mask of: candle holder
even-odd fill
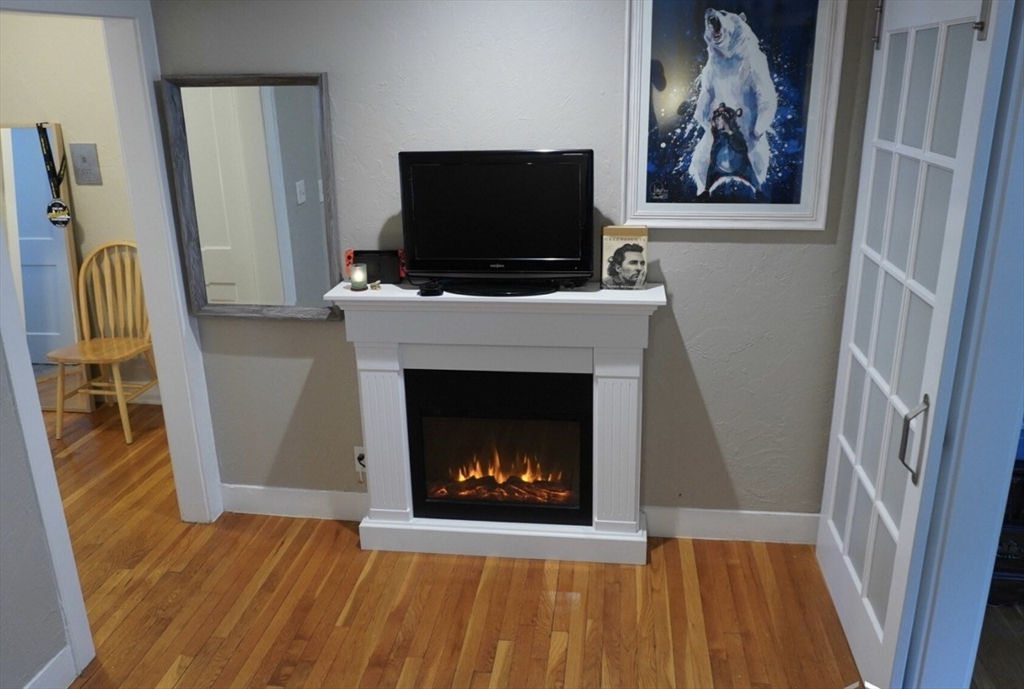
[[[367,268],[366,264],[352,264],[350,267],[350,289],[353,291],[362,291],[367,289]]]

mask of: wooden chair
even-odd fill
[[[64,400],[78,393],[116,397],[126,442],[133,442],[126,403],[157,383],[147,312],[144,300],[135,242],[118,240],[105,243],[93,250],[83,261],[78,278],[78,306],[83,338],[79,342],[48,352],[47,358],[58,363],[56,426],[56,438],[61,440],[63,428]],[[143,383],[123,382],[120,365],[140,355],[144,356],[153,372],[153,380]],[[73,390],[65,392],[65,364],[82,364],[86,374],[86,383]],[[100,375],[90,379],[89,365],[100,366]]]

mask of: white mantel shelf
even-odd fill
[[[640,564],[646,561],[646,523],[639,507],[640,445],[643,351],[647,347],[649,317],[667,301],[663,285],[649,285],[643,290],[603,290],[596,284],[550,294],[521,297],[478,297],[447,293],[436,297],[421,297],[412,285],[382,285],[380,289],[354,292],[343,282],[324,296],[345,311],[346,337],[355,345],[370,500],[369,513],[360,525],[361,546],[370,549],[628,563]],[[589,526],[566,526],[428,519],[413,516],[403,374],[405,368],[586,373],[594,378],[593,523]]]
[[[666,304],[664,285],[650,285],[640,290],[613,290],[601,289],[599,283],[587,283],[584,287],[547,294],[521,297],[488,297],[461,295],[447,292],[437,297],[422,297],[417,294],[418,288],[408,284],[384,284],[377,290],[352,291],[348,283],[340,283],[323,297],[338,304],[343,310],[400,310],[411,308],[439,311],[463,311],[484,310],[488,311],[602,313],[646,312],[649,316],[658,307]]]

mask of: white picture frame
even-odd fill
[[[677,114],[656,105],[651,77],[652,61],[660,58],[652,53],[652,32],[656,3],[673,2],[675,7],[690,6],[694,15],[704,7],[721,8],[729,4],[715,0],[630,0],[627,6],[628,45],[626,86],[627,92],[625,174],[622,224],[636,224],[656,228],[770,230],[824,230],[826,217],[847,4],[847,0],[817,0],[813,45],[801,47],[811,58],[809,87],[800,89],[802,144],[797,154],[786,152],[788,166],[799,165],[800,181],[792,174],[788,189],[791,200],[759,196],[757,201],[743,202],[692,199],[698,184],[690,170],[702,167],[692,162],[697,140],[705,130],[693,112],[689,117],[682,111],[686,102],[698,102],[702,78],[662,82],[669,103],[680,102]],[[670,199],[658,182],[650,182],[648,168],[656,157],[666,160],[655,148],[649,135],[676,142],[685,135],[690,154],[690,167],[680,165],[687,159],[680,156],[670,178],[661,166],[661,177],[689,190],[677,192],[678,199]],[[679,36],[681,54],[702,55],[700,70],[690,59],[689,74],[702,71],[708,54],[701,24]],[[775,144],[778,113],[764,139]],[[789,103],[782,124],[796,130],[790,123],[795,108]],[[666,45],[663,28],[658,43]],[[677,139],[670,139],[661,132],[670,132]],[[765,177],[773,173],[770,162]],[[657,122],[657,135],[650,127]],[[674,151],[687,151],[680,144]],[[756,7],[758,0],[744,4]],[[784,92],[791,95],[797,88]]]

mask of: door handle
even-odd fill
[[[872,39],[875,51],[881,49],[881,37],[883,18],[883,12],[884,0],[877,0],[875,10],[875,26]]]
[[[905,459],[909,435],[911,421],[916,417],[928,409],[930,402],[928,394],[924,394],[922,401],[919,405],[909,411],[904,415],[902,433],[898,454],[898,458],[910,473],[913,484],[917,485],[919,476],[920,460],[918,460],[918,468],[911,468]]]

